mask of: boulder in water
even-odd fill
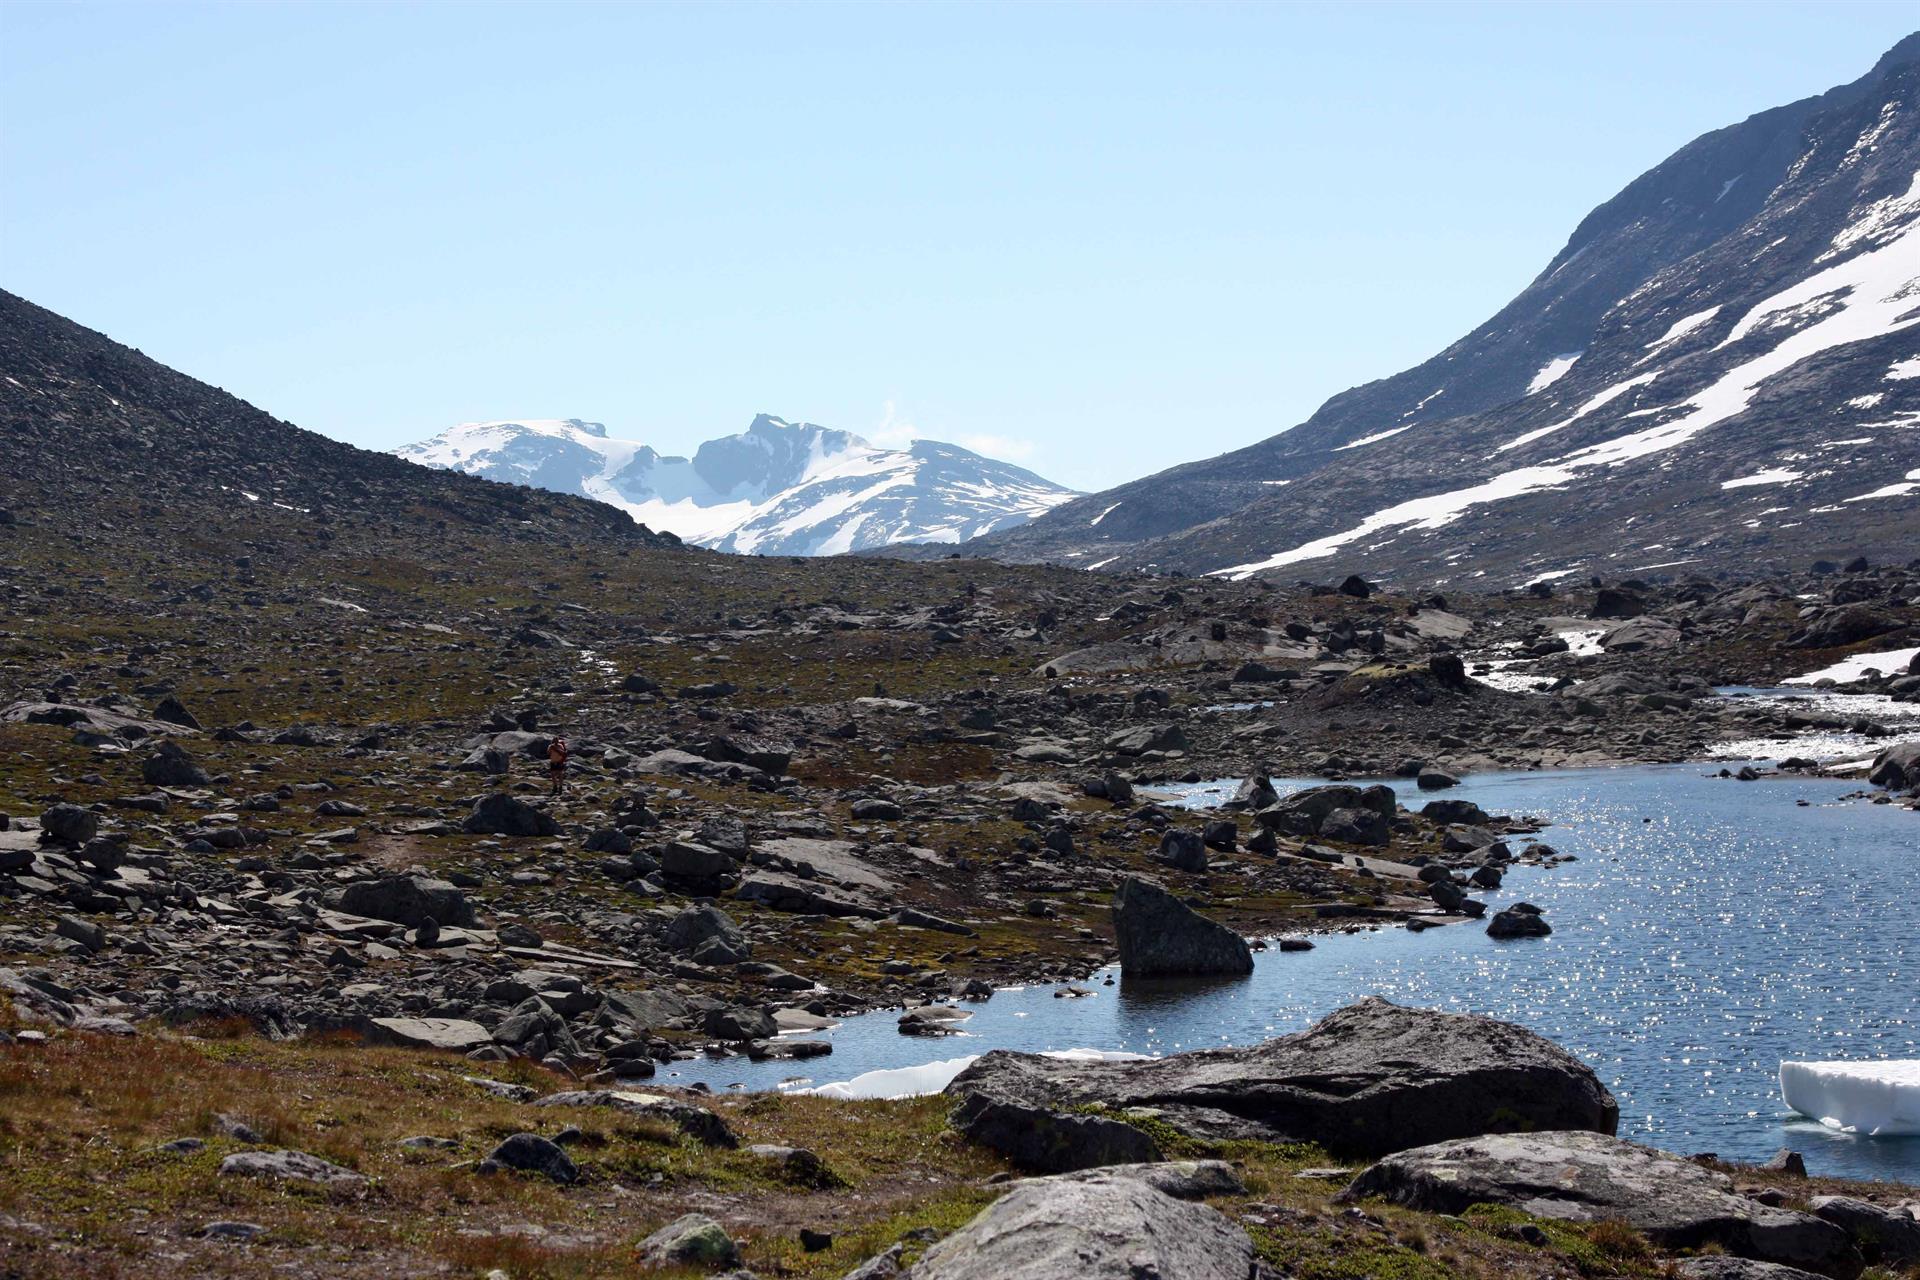
[[[1200,915],[1164,889],[1143,880],[1127,879],[1116,889],[1113,914],[1123,976],[1135,977],[1250,973],[1253,968],[1252,954],[1245,940],[1224,925]]]
[[[1894,745],[1881,752],[1874,759],[1867,778],[1871,784],[1894,790],[1920,788],[1920,741],[1911,741]]]

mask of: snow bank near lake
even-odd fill
[[[798,1094],[844,1099],[894,1098],[925,1095],[939,1092],[981,1055],[970,1055],[906,1067],[876,1070],[858,1075],[849,1080],[793,1091]],[[1042,1056],[1077,1061],[1144,1061],[1149,1055],[1085,1048],[1044,1052]]]
[[[1827,1127],[1846,1132],[1872,1136],[1920,1135],[1920,1059],[1857,1062],[1843,1061],[1808,1062],[1782,1061],[1780,1069],[1781,1095],[1788,1106]]]
[[[1854,655],[1822,669],[1785,680],[1786,685],[1812,684],[1824,679],[1831,679],[1839,683],[1845,683],[1863,678],[1869,669],[1877,670],[1881,675],[1903,674],[1916,655],[1920,655],[1920,646],[1877,653]]]

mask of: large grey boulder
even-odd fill
[[[161,744],[157,751],[142,762],[142,778],[148,785],[163,787],[189,787],[206,785],[210,780],[209,776],[185,749],[170,741]]]
[[[1816,1280],[1818,1274],[1795,1268],[1722,1254],[1686,1258],[1675,1263],[1672,1271],[1684,1280]]]
[[[1320,838],[1344,843],[1374,846],[1385,846],[1391,842],[1391,830],[1388,818],[1370,809],[1352,808],[1334,810],[1322,821],[1317,834]]]
[[[1134,1179],[1176,1199],[1199,1200],[1215,1196],[1242,1196],[1249,1193],[1232,1166],[1224,1160],[1208,1159],[1204,1160],[1169,1160],[1094,1168],[1052,1175],[1031,1181],[1099,1181],[1119,1177]]]
[[[930,1248],[912,1268],[913,1280],[1132,1280],[1150,1276],[1176,1280],[1247,1280],[1257,1272],[1253,1245],[1246,1232],[1220,1212],[1205,1205],[1174,1198],[1133,1177],[1107,1175],[1081,1179],[1023,1181],[962,1228]]]
[[[512,1047],[537,1060],[555,1052],[569,1058],[580,1051],[564,1018],[544,1000],[537,995],[527,997],[512,1009],[507,1017],[491,1031],[492,1039],[502,1045]]]
[[[1816,1216],[1843,1229],[1857,1242],[1867,1261],[1901,1267],[1920,1265],[1920,1221],[1904,1212],[1848,1196],[1828,1195],[1813,1198],[1809,1205]]]
[[[1230,929],[1195,912],[1170,893],[1144,880],[1123,879],[1114,896],[1113,915],[1123,976],[1134,977],[1250,973],[1254,966],[1247,942]]]
[[[1104,746],[1117,755],[1132,757],[1152,753],[1184,752],[1191,746],[1184,732],[1177,725],[1163,724],[1148,724],[1126,729],[1108,738]]]
[[[1202,831],[1170,827],[1162,836],[1157,853],[1157,860],[1176,869],[1196,873],[1205,873],[1209,868],[1209,859]]]
[[[1155,1141],[1142,1129],[1119,1118],[1078,1113],[1071,1103],[1060,1104],[1042,1091],[1006,1087],[1008,1072],[989,1069],[977,1081],[982,1087],[957,1087],[964,1078],[994,1057],[1028,1058],[999,1051],[982,1058],[948,1086],[947,1092],[960,1094],[960,1101],[950,1117],[953,1128],[975,1142],[998,1152],[1023,1169],[1052,1173],[1162,1160],[1163,1154]]]
[[[660,852],[659,860],[663,873],[674,878],[693,881],[704,881],[716,879],[735,870],[736,861],[719,850],[697,842],[676,840],[670,843]]]
[[[98,818],[89,808],[69,803],[55,803],[40,814],[40,825],[45,839],[70,846],[81,846],[94,839],[99,827]]]
[[[1920,788],[1920,740],[1895,744],[1874,757],[1868,776],[1869,783],[1893,790]]]
[[[1798,634],[1789,638],[1788,645],[1807,648],[1827,648],[1853,644],[1901,629],[1902,619],[1888,612],[1860,602],[1824,612]]]
[[[415,927],[431,922],[443,926],[469,927],[475,924],[475,909],[461,890],[449,882],[416,873],[409,873],[356,882],[347,886],[340,899],[341,909],[348,913]]]
[[[1094,1119],[1085,1108],[1151,1108],[1156,1120],[1199,1138],[1315,1141],[1342,1155],[1373,1156],[1448,1139],[1518,1130],[1585,1129],[1610,1134],[1618,1125],[1617,1103],[1591,1070],[1559,1047],[1523,1027],[1479,1016],[1410,1009],[1371,997],[1334,1013],[1305,1031],[1251,1046],[1177,1054],[1147,1062],[1084,1062],[997,1051],[982,1056],[946,1087],[961,1103],[953,1115],[956,1129],[1030,1167],[1041,1167],[1006,1134],[1008,1116],[1017,1112],[1055,1125],[1068,1118]],[[1155,1157],[1117,1154],[1117,1142],[1109,1150],[1087,1149],[1085,1165]]]
[[[494,792],[480,798],[474,805],[471,813],[464,823],[464,830],[471,834],[488,834],[518,837],[539,837],[557,835],[560,830],[557,820],[539,808],[505,792]]]
[[[550,1140],[535,1134],[524,1132],[511,1135],[492,1150],[487,1159],[501,1167],[537,1174],[559,1183],[572,1183],[580,1177],[577,1166],[562,1148]]]
[[[1378,784],[1366,787],[1344,784],[1330,784],[1307,788],[1279,797],[1277,801],[1256,813],[1255,817],[1262,825],[1285,834],[1304,836],[1318,834],[1329,816],[1342,809],[1366,810],[1390,821],[1396,812],[1397,796],[1390,787]]]
[[[636,1249],[641,1262],[655,1266],[691,1266],[715,1269],[734,1266],[741,1260],[738,1246],[718,1222],[702,1214],[689,1213],[664,1226],[641,1241]]]
[[[668,924],[665,934],[666,944],[676,952],[688,954],[702,964],[730,964],[745,961],[751,957],[751,946],[735,922],[721,909],[711,904],[702,904],[686,908]]]
[[[1600,636],[1597,643],[1608,653],[1628,653],[1673,647],[1681,641],[1681,632],[1673,623],[1663,618],[1645,616],[1636,618],[1609,629]]]
[[[1731,1178],[1693,1162],[1603,1134],[1579,1131],[1489,1135],[1423,1146],[1386,1157],[1362,1172],[1342,1195],[1353,1200],[1376,1196],[1413,1209],[1454,1214],[1480,1203],[1510,1206],[1536,1216],[1578,1222],[1619,1221],[1641,1232],[1664,1249],[1694,1249],[1714,1244],[1737,1256],[1799,1268],[1849,1280],[1862,1269],[1862,1257],[1841,1228],[1808,1214],[1767,1206],[1734,1192]]]

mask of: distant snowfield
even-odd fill
[[[1909,329],[1920,323],[1913,292],[1920,287],[1920,217],[1910,217],[1917,206],[1913,192],[1875,204],[1835,238],[1835,253],[1845,246],[1871,246],[1766,298],[1741,316],[1715,350],[1772,334],[1778,325],[1785,334],[1685,400],[1631,416],[1653,416],[1655,423],[1540,464],[1514,469],[1472,486],[1411,499],[1382,508],[1350,528],[1250,562],[1213,570],[1213,575],[1239,579],[1295,563],[1327,557],[1352,544],[1390,530],[1441,529],[1475,507],[1574,485],[1597,471],[1629,464],[1678,448],[1714,426],[1744,412],[1765,381],[1827,350]],[[1660,376],[1657,370],[1616,383],[1589,399],[1572,417],[1519,436],[1496,451],[1504,452],[1550,435],[1601,409],[1635,386],[1650,384]],[[1859,498],[1904,496],[1920,479],[1910,474],[1906,480]],[[1711,312],[1680,320],[1656,346],[1706,322]]]

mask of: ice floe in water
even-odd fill
[[[970,1055],[907,1067],[876,1070],[858,1075],[849,1080],[791,1091],[794,1093],[842,1099],[868,1099],[919,1096],[939,1092],[980,1056]],[[1150,1055],[1086,1048],[1044,1052],[1041,1056],[1087,1062],[1144,1060]]]
[[[1787,1106],[1831,1129],[1871,1136],[1920,1135],[1920,1060],[1782,1062],[1780,1068],[1781,1093]]]

